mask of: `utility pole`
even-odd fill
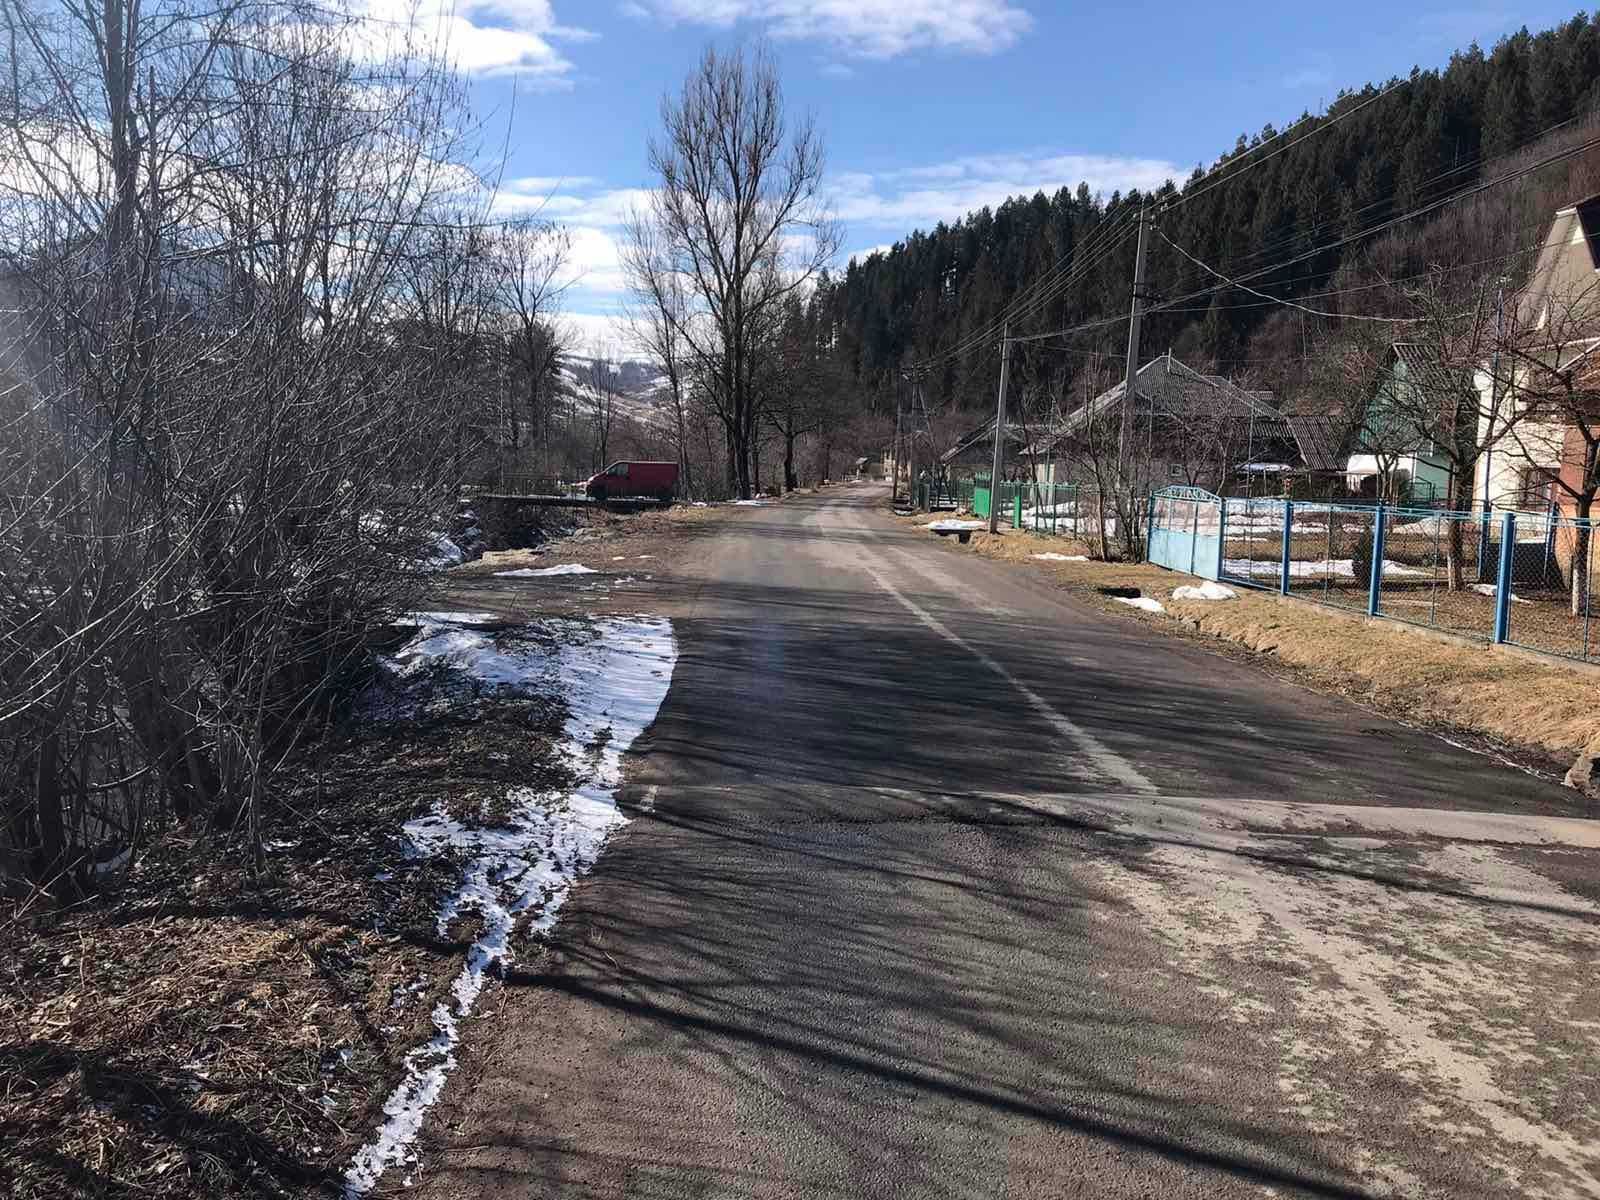
[[[1136,377],[1139,367],[1140,341],[1144,299],[1148,232],[1150,226],[1148,205],[1140,207],[1127,358],[1118,447],[1118,480],[1126,480],[1131,437]]]
[[[913,512],[918,510],[916,467],[917,424],[916,415],[916,397],[919,384],[917,376],[913,375],[910,383],[911,393],[907,398],[907,461],[908,505]]]
[[[904,396],[903,389],[897,392],[896,426],[892,450],[891,506],[898,502],[900,469],[902,458],[901,433],[901,422]]]
[[[1001,366],[998,395],[992,464],[990,495],[990,511],[988,521],[988,530],[992,535],[998,531],[999,499],[999,489],[1003,460],[1006,413],[1007,387],[1011,346],[1008,323],[1003,328]]]

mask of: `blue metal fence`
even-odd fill
[[[1425,626],[1494,643],[1509,643],[1573,659],[1600,660],[1600,633],[1592,614],[1595,577],[1594,522],[1549,512],[1470,512],[1258,498],[1217,498],[1190,489],[1168,489],[1152,499],[1151,562],[1244,587],[1271,590],[1386,619]],[[1216,505],[1215,575],[1211,573],[1210,522],[1202,515]]]
[[[1148,526],[1149,530],[1148,557],[1155,564],[1216,580],[1221,569],[1224,540],[1224,510],[1221,498],[1202,489],[1190,487],[1169,487],[1150,496]]]

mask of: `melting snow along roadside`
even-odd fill
[[[404,826],[414,855],[424,858],[449,853],[466,861],[460,886],[440,907],[437,926],[442,936],[459,916],[477,916],[481,929],[452,985],[450,1000],[433,1009],[434,1037],[406,1055],[404,1076],[384,1105],[385,1120],[355,1158],[345,1177],[346,1197],[365,1196],[389,1168],[415,1161],[414,1143],[427,1110],[436,1102],[455,1063],[462,1019],[470,1015],[491,969],[511,959],[510,936],[519,917],[533,909],[533,929],[546,932],[553,926],[574,882],[593,866],[608,836],[627,821],[614,803],[625,751],[654,719],[668,689],[677,655],[670,621],[652,618],[608,618],[590,626],[561,622],[555,648],[495,638],[488,614],[419,613],[419,632],[392,662],[402,679],[435,669],[468,676],[476,683],[527,693],[558,690],[569,710],[560,750],[580,782],[566,795],[515,787],[507,794],[511,814],[503,827],[479,828],[464,825],[439,809]],[[582,639],[571,645],[566,639],[582,628]]]

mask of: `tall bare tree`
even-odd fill
[[[806,286],[837,253],[841,237],[822,197],[824,158],[821,139],[810,119],[790,120],[775,62],[765,48],[723,54],[709,48],[677,96],[662,100],[662,132],[650,142],[649,159],[659,183],[648,204],[663,268],[684,278],[693,308],[680,328],[707,396],[725,428],[731,485],[742,498],[751,495],[751,462],[759,415],[763,336],[776,324],[776,309],[788,295]]]
[[[561,360],[568,347],[556,317],[565,285],[563,273],[570,259],[571,241],[568,230],[533,215],[504,223],[495,236],[496,274],[500,304],[509,325],[509,350],[520,376],[522,406],[538,451],[548,459],[554,385]],[[518,457],[521,421],[515,404],[508,415],[510,448],[513,460]]]

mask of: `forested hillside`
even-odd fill
[[[893,414],[902,368],[935,359],[925,383],[927,405],[946,415],[993,404],[998,337],[984,332],[1019,295],[1048,277],[1072,281],[1032,310],[1014,317],[1013,335],[1093,325],[1029,351],[1048,360],[1056,388],[1070,388],[1088,365],[1104,371],[1125,348],[1138,208],[1154,200],[1158,233],[1150,241],[1144,357],[1171,350],[1190,364],[1258,380],[1292,397],[1311,375],[1308,364],[1319,341],[1337,335],[1341,320],[1319,315],[1380,312],[1395,283],[1435,268],[1487,271],[1516,281],[1554,208],[1600,189],[1600,16],[1579,15],[1559,28],[1536,34],[1523,30],[1486,53],[1475,45],[1454,55],[1446,67],[1342,93],[1327,114],[1246,137],[1216,166],[1154,195],[1092,195],[1087,187],[1014,199],[909,237],[824,282],[817,300],[832,316],[834,351],[871,412]],[[1306,300],[1311,314],[1220,282],[1221,275],[1272,297]],[[1209,273],[1174,247],[1215,269]]]

